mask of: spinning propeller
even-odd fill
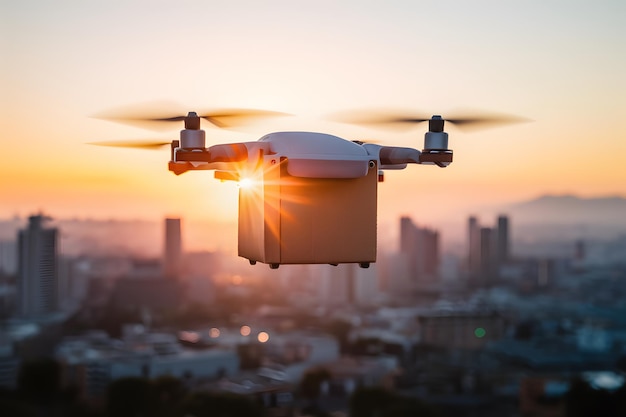
[[[143,111],[130,108],[117,110],[101,113],[94,116],[96,118],[132,125],[155,130],[171,129],[180,126],[180,121],[184,122],[184,128],[188,130],[200,130],[200,119],[204,119],[217,128],[227,129],[244,126],[255,119],[282,116],[287,116],[288,114],[279,112],[254,109],[223,109],[198,113],[190,112],[185,115],[176,115],[166,114],[161,110]],[[105,146],[124,147],[146,149],[156,149],[166,145],[170,145],[172,141],[163,141],[152,139],[146,140],[110,141],[90,142],[90,144]]]
[[[429,123],[429,131],[434,132],[443,132],[445,122],[449,122],[462,129],[473,129],[493,127],[506,124],[523,122],[528,121],[527,119],[511,115],[481,112],[468,112],[464,114],[459,114],[444,118],[437,115],[432,116],[427,116],[423,114],[411,114],[407,112],[377,111],[349,111],[334,114],[330,118],[332,120],[344,123],[367,125],[371,125],[394,128],[409,128],[415,125],[428,121]]]

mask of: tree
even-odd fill
[[[128,377],[115,380],[109,385],[107,395],[107,412],[110,417],[130,417],[149,416],[155,414],[156,405],[154,387],[148,379],[136,377]]]
[[[99,414],[80,401],[73,387],[62,387],[61,380],[61,365],[52,358],[42,358],[23,362],[19,371],[18,378],[17,395],[0,394],[0,416],[56,416],[79,417],[89,416],[93,417]]]
[[[358,388],[353,394],[350,399],[350,417],[402,417],[407,416],[436,417],[440,414],[432,407],[416,399],[396,395],[384,389],[383,388]]]
[[[315,402],[319,397],[321,393],[321,386],[323,382],[331,379],[331,374],[326,368],[314,368],[306,371],[301,380],[299,386],[299,394],[303,397],[313,402]]]
[[[18,375],[18,392],[22,398],[30,403],[38,405],[48,405],[57,400],[60,393],[61,379],[61,368],[59,363],[51,358],[40,358],[22,363]]]
[[[36,417],[38,414],[37,409],[32,406],[28,403],[22,402],[18,399],[14,398],[0,398],[0,415],[4,416],[19,417]]]
[[[219,393],[197,392],[187,397],[184,402],[182,407],[183,411],[182,415],[192,415],[195,417],[262,417],[264,414],[264,409],[260,404],[247,397],[239,395],[227,393]]]
[[[349,341],[349,334],[352,329],[352,325],[348,322],[344,320],[338,319],[334,319],[325,326],[324,330],[336,338],[339,343],[341,352],[346,353],[348,349]]]
[[[187,389],[180,379],[170,376],[163,376],[152,381],[152,387],[156,404],[155,417],[172,417],[181,415],[181,409],[183,401],[187,394]]]
[[[381,388],[357,388],[352,395],[350,399],[350,417],[377,417],[381,416],[383,411],[386,410],[393,399],[393,395],[388,391]]]
[[[576,378],[571,383],[565,398],[565,416],[570,417],[603,416],[606,417],[626,417],[626,387],[624,386],[614,391],[610,391],[605,389],[599,389],[592,387],[589,383],[582,379]]]

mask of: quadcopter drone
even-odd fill
[[[216,179],[239,181],[238,255],[249,260],[251,265],[261,262],[276,270],[281,264],[326,264],[355,263],[365,269],[376,260],[377,222],[377,186],[383,179],[383,171],[403,169],[409,164],[433,165],[446,168],[453,160],[453,151],[448,148],[448,135],[444,130],[445,122],[461,125],[495,124],[518,121],[510,116],[491,116],[444,118],[439,115],[428,117],[406,117],[344,114],[334,119],[342,122],[405,125],[429,122],[422,151],[406,147],[386,146],[360,141],[352,141],[324,133],[292,131],[270,133],[253,142],[216,144],[207,147],[205,131],[201,127],[201,118],[219,128],[232,127],[251,117],[281,116],[286,114],[259,110],[229,110],[199,114],[195,112],[171,117],[104,117],[121,122],[185,122],[179,138],[170,142],[138,143],[107,142],[103,145],[153,147],[170,144],[169,170],[177,175],[196,170],[213,170]]]

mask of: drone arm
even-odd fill
[[[178,175],[186,172],[190,170],[209,170],[221,167],[225,164],[237,163],[241,163],[248,160],[250,155],[259,151],[259,146],[256,142],[221,144],[212,146],[208,148],[195,148],[189,149],[181,148],[178,141],[172,141],[172,157],[169,163],[169,170]],[[269,152],[269,146],[264,146],[268,149],[260,149],[263,151]]]
[[[381,165],[397,165],[401,164],[414,163],[418,164],[421,163],[420,158],[421,152],[417,150],[412,148],[398,147],[392,147],[384,146],[380,148],[379,153],[379,157]]]
[[[210,154],[209,163],[214,162],[240,162],[248,159],[248,149],[244,143],[233,143],[231,144],[225,144],[215,145],[208,148],[208,153]]]
[[[384,169],[404,169],[408,163],[423,164],[429,164],[436,165],[440,167],[445,167],[451,163],[453,158],[453,154],[451,150],[432,150],[426,149],[422,151],[413,148],[399,147],[381,146],[373,144],[363,144],[370,155],[378,155],[379,165]]]

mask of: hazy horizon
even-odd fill
[[[488,210],[460,214],[436,221],[424,220],[415,213],[404,213],[420,226],[431,228],[439,232],[442,252],[464,254],[467,236],[467,218],[475,215],[482,227],[494,227],[498,215],[508,215],[511,226],[511,236],[515,243],[523,245],[541,242],[546,244],[580,240],[611,240],[626,236],[626,220],[622,215],[626,201],[624,197],[609,197],[614,203],[611,209],[602,211],[602,216],[598,219],[597,210],[586,207],[590,203],[603,203],[606,199],[590,199],[568,195],[558,196],[544,195],[525,201],[520,201],[500,207],[492,207]],[[49,225],[60,228],[62,239],[62,251],[74,255],[81,253],[124,254],[152,257],[161,255],[164,230],[164,219],[82,218],[53,217]],[[235,256],[237,251],[237,220],[230,221],[200,220],[181,217],[183,243],[186,251],[211,251]],[[379,255],[398,250],[400,217],[393,219],[379,219],[377,230]],[[27,217],[0,218],[0,240],[10,241],[15,239],[16,231],[26,226]],[[553,205],[555,200],[569,206],[573,216],[566,216],[560,205]]]
[[[545,194],[575,194],[584,197],[625,194],[626,123],[621,114],[626,105],[626,58],[622,52],[626,29],[622,22],[626,4],[615,0],[596,4],[533,1],[517,4],[469,3],[449,0],[437,2],[319,2],[304,4],[275,0],[262,4],[246,0],[230,3],[191,0],[182,7],[175,3],[146,1],[94,3],[63,1],[51,3],[3,2],[0,6],[6,63],[0,70],[2,88],[0,138],[4,151],[0,157],[0,217],[23,216],[42,210],[56,217],[116,217],[158,219],[170,215],[199,220],[235,222],[237,214],[237,185],[215,181],[211,172],[190,172],[177,177],[166,170],[170,150],[150,151],[96,147],[87,142],[153,139],[167,141],[178,138],[179,125],[166,132],[140,129],[91,117],[109,109],[167,101],[172,112],[224,108],[253,108],[278,111],[294,115],[259,122],[238,131],[206,126],[208,144],[253,141],[272,131],[305,130],[329,133],[348,139],[376,140],[380,143],[422,149],[425,123],[403,131],[370,128],[328,121],[327,114],[354,109],[396,109],[403,114],[452,114],[461,109],[519,116],[530,121],[473,131],[447,126],[454,162],[445,169],[429,166],[410,166],[401,171],[388,171],[378,191],[379,221],[385,224],[409,212],[427,222]]]

